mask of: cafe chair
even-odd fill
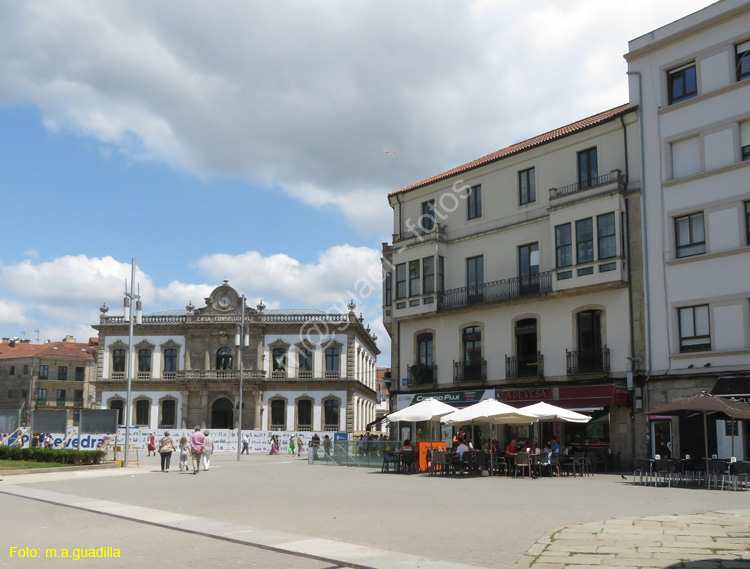
[[[644,477],[646,485],[650,484],[649,483],[649,479],[651,475],[651,462],[647,459],[634,459],[633,485],[635,485],[635,481],[637,474],[639,477],[639,484],[642,485],[644,484]]]
[[[381,473],[389,473],[392,465],[394,467],[394,471],[398,467],[394,453],[386,452],[383,456],[383,463],[381,469]]]
[[[587,452],[585,460],[585,468],[587,475],[593,476],[596,469],[597,460],[595,452]]]
[[[741,482],[744,478],[744,489],[747,489],[750,482],[750,462],[746,461],[740,461],[732,464],[733,471],[735,484],[735,489],[742,488]]]
[[[508,465],[504,456],[495,455],[493,458],[493,474],[498,474],[502,473],[504,475],[508,475]]]
[[[401,459],[400,464],[402,473],[414,473],[416,465],[416,457],[414,451],[403,451],[401,454]]]
[[[516,456],[514,477],[517,477],[518,472],[520,469],[523,479],[527,468],[529,471],[529,475],[531,478],[530,466],[530,462],[529,453],[523,452],[518,452]]]
[[[539,477],[543,476],[541,471],[546,470],[548,475],[552,477],[551,453],[547,452],[541,452],[538,458],[536,465]]]
[[[729,461],[724,460],[710,459],[708,466],[708,489],[710,489],[712,481],[714,482],[714,487],[718,486],[719,481],[719,477],[721,477],[721,485],[723,491],[725,479],[729,478]]]
[[[669,459],[659,459],[654,461],[653,475],[654,479],[654,485],[658,486],[660,481],[668,482],[668,486],[671,487],[673,473],[673,462]]]
[[[446,456],[445,452],[435,450],[433,452],[431,474],[442,474],[446,473],[447,469]]]
[[[585,453],[581,452],[576,452],[573,456],[573,460],[572,465],[573,473],[574,477],[577,470],[580,474],[583,478],[585,472],[587,468],[587,462],[586,458]]]

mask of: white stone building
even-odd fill
[[[633,437],[626,378],[628,361],[643,338],[631,323],[640,320],[640,304],[633,301],[633,287],[640,288],[640,181],[637,109],[624,105],[508,147],[388,195],[394,214],[393,243],[383,245],[384,289],[384,322],[391,335],[395,408],[401,408],[430,394],[457,404],[493,397],[521,406],[542,400],[592,414],[594,419],[588,427],[545,426],[542,437],[556,434],[580,447],[631,457]],[[531,437],[513,430],[505,435]]]
[[[644,276],[646,316],[644,321],[647,344],[642,369],[646,379],[637,392],[645,408],[693,395],[703,389],[750,398],[750,147],[750,3],[746,0],[724,0],[631,41],[627,55],[631,104],[639,107],[643,140],[642,165],[644,194],[643,237],[646,260]],[[703,455],[702,442],[702,424],[654,416],[650,422],[642,421],[641,454]],[[713,453],[730,456],[731,430],[722,422],[717,423],[718,432],[709,434]],[[747,430],[742,425],[736,438],[734,456],[746,458]]]
[[[267,310],[260,304],[256,309],[245,305],[245,331],[242,351],[243,373],[243,429],[350,432],[362,431],[375,417],[377,340],[356,316],[352,304],[348,314],[329,314],[316,310]],[[132,385],[132,424],[148,429],[189,428],[196,425],[218,429],[234,429],[238,425],[240,360],[236,337],[241,320],[242,297],[225,282],[206,297],[206,307],[197,309],[191,305],[182,311],[168,311],[142,316],[142,323],[134,324],[134,369]],[[100,407],[125,409],[128,366],[128,322],[124,316],[108,316],[105,309],[97,326],[100,350],[97,361],[97,400]],[[121,424],[125,423],[125,414],[121,413]]]

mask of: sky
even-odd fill
[[[386,194],[501,148],[627,102],[626,42],[709,5],[707,0],[599,0],[465,0],[266,2],[220,0],[216,2],[32,0],[0,3],[0,198],[5,246],[0,249],[0,336],[57,341],[70,334],[82,342],[94,335],[103,302],[110,307],[109,315],[122,314],[123,293],[133,257],[145,313],[204,305],[204,297],[225,279],[254,305],[261,299],[268,308],[309,308],[341,313],[352,298],[378,338],[380,367],[390,365],[389,337],[382,324],[380,269],[382,243],[391,241],[393,220]]]

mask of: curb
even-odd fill
[[[115,468],[120,468],[120,465],[116,463],[104,463],[106,464],[74,466],[69,466],[54,468],[37,468],[13,470],[0,470],[0,476],[10,476],[28,474],[44,473],[65,472],[85,470],[93,470]]]

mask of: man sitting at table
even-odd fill
[[[456,449],[456,455],[453,459],[454,468],[460,468],[458,472],[459,475],[462,475],[465,464],[463,460],[464,453],[469,452],[469,446],[470,442],[468,438],[463,438]]]

